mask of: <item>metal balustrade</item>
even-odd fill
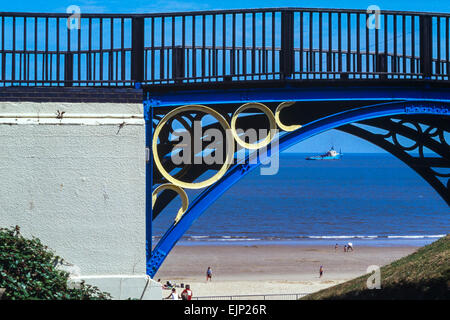
[[[307,293],[281,293],[279,294],[266,294],[244,295],[238,295],[216,296],[206,296],[192,297],[192,300],[297,300],[309,294]]]
[[[67,14],[0,13],[0,86],[132,86],[138,83],[146,85],[173,85],[199,83],[267,80],[351,80],[355,79],[376,80],[396,79],[450,81],[450,14],[389,11],[381,11],[377,14],[363,10],[316,9],[300,8],[272,8],[268,9],[229,10],[155,14],[83,14],[79,17],[71,17]]]

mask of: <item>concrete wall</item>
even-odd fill
[[[19,225],[24,235],[37,237],[72,265],[68,267],[76,279],[84,278],[115,292],[115,298],[124,298],[127,293],[139,298],[147,282],[145,274],[145,161],[144,122],[142,114],[142,103],[80,103],[58,102],[47,103],[31,102],[0,102],[0,227]]]

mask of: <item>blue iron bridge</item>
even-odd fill
[[[146,227],[147,273],[153,277],[175,244],[207,208],[228,189],[274,154],[319,133],[334,129],[365,139],[397,157],[429,183],[450,206],[450,150],[449,146],[450,116],[450,14],[415,12],[297,8],[257,9],[144,14],[77,14],[0,13],[0,91],[15,86],[25,87],[86,88],[100,87],[111,91],[128,87],[141,90],[146,128],[147,161],[146,166]],[[202,130],[215,129],[225,134],[231,130],[231,140],[217,143],[213,152],[224,151],[223,163],[206,164],[195,160],[209,147],[209,135],[200,135],[200,150],[174,152],[183,145],[172,139],[178,129],[193,134],[195,121],[202,121]],[[180,196],[183,202],[172,224],[156,245],[152,244],[152,223],[171,201]],[[244,140],[237,130],[270,128],[266,136],[254,144]],[[171,156],[175,153],[188,153],[191,163],[176,163]],[[196,198],[190,201],[184,189],[198,190]],[[210,171],[216,173],[205,178]]]

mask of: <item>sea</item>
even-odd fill
[[[233,186],[205,211],[180,240],[177,245],[276,245],[343,245],[350,242],[355,246],[424,246],[450,233],[450,207],[425,180],[405,164],[390,154],[381,153],[363,154],[351,153],[345,154],[341,160],[315,161],[304,160],[312,154],[288,153],[281,153],[278,173],[274,175],[261,175],[259,168],[253,171]],[[171,224],[181,203],[177,198],[153,222],[153,243],[157,242]],[[189,194],[191,202],[195,195]]]

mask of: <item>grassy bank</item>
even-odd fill
[[[450,234],[431,244],[419,249],[414,253],[381,268],[381,289],[367,289],[367,280],[370,275],[365,275],[333,287],[322,290],[302,298],[315,300],[326,299],[450,299]]]

